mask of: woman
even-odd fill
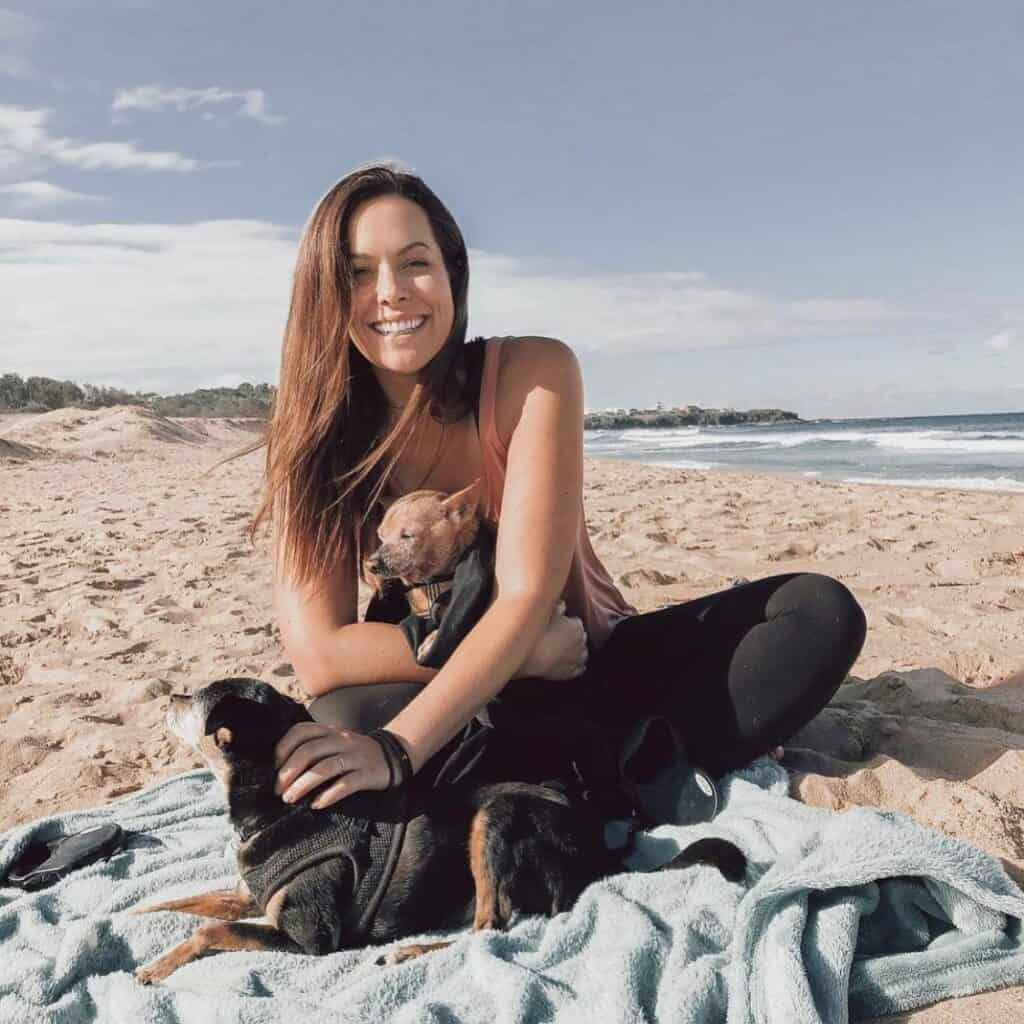
[[[345,176],[317,205],[300,244],[284,341],[279,389],[266,441],[266,489],[252,529],[271,519],[275,551],[275,605],[285,647],[302,685],[312,697],[349,685],[404,681],[426,685],[389,720],[383,738],[319,721],[295,726],[278,745],[279,789],[289,802],[326,783],[313,806],[327,806],[357,791],[385,788],[438,754],[511,679],[530,676],[540,701],[578,701],[608,721],[664,712],[677,725],[692,759],[717,774],[771,750],[816,714],[830,699],[858,655],[864,636],[864,615],[843,585],[813,573],[773,577],[656,612],[639,615],[619,594],[588,542],[582,502],[583,382],[571,348],[549,337],[487,340],[479,396],[479,431],[466,355],[468,264],[464,239],[447,209],[418,178],[387,165],[372,165]],[[456,492],[483,474],[487,481],[486,515],[498,527],[494,590],[489,608],[439,671],[417,665],[398,625],[356,621],[357,571],[372,549],[383,496],[425,488]],[[558,600],[566,600],[566,616],[552,615]]]

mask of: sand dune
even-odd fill
[[[868,611],[869,633],[863,654],[831,706],[788,746],[795,796],[838,810],[858,803],[893,808],[1000,855],[1020,879],[1024,870],[1024,495],[887,488],[587,460],[585,502],[593,545],[632,604],[646,611],[725,587],[736,578],[805,570],[833,574],[848,584]],[[267,551],[244,537],[263,467],[258,453],[201,476],[204,469],[252,439],[253,422],[166,418],[132,407],[90,412],[70,410],[0,420],[0,828],[59,809],[91,805],[199,764],[169,739],[162,724],[163,697],[227,674],[253,675],[301,696],[273,621]],[[1024,989],[947,1003],[900,1019],[921,1022],[1019,1019]]]
[[[60,409],[43,414],[12,416],[0,421],[0,458],[18,458],[17,452],[6,453],[2,445],[20,446],[59,459],[95,456],[111,457],[137,454],[149,455],[152,442],[200,445],[218,441],[244,445],[246,436],[262,428],[260,421],[244,419],[168,418],[140,407],[120,406],[96,410]]]

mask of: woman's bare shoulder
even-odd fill
[[[576,357],[571,347],[559,339],[541,336],[510,336],[502,338],[497,369],[495,421],[499,436],[506,448],[519,421],[528,389],[539,375],[545,375],[565,362],[576,363]]]

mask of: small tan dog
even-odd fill
[[[438,637],[445,612],[453,598],[455,570],[462,557],[478,540],[481,527],[480,504],[485,480],[480,475],[468,486],[449,496],[440,490],[417,490],[400,498],[382,498],[386,510],[377,531],[381,546],[363,561],[367,576],[379,596],[387,580],[400,580],[410,612],[422,618],[426,635],[415,648],[417,662],[423,666]],[[548,667],[547,674],[554,679],[566,679],[580,674],[586,664],[587,636],[579,617],[565,617],[565,601],[559,601],[551,613],[549,632],[541,641],[559,645],[574,652],[562,665]],[[491,580],[475,580],[476,586],[485,586],[484,604],[492,586]],[[466,607],[464,600],[459,615]]]
[[[364,569],[379,594],[387,579],[399,579],[405,587],[405,598],[412,613],[425,619],[433,628],[417,648],[417,660],[422,664],[438,637],[439,627],[451,597],[455,567],[465,551],[477,541],[481,523],[479,506],[485,478],[480,477],[467,487],[450,495],[434,490],[419,490],[395,499],[385,500],[387,508],[377,532],[382,544],[364,562]],[[560,600],[551,618],[564,615],[566,605]]]

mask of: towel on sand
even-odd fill
[[[570,913],[520,920],[506,933],[458,933],[455,945],[394,968],[374,965],[380,949],[346,951],[319,958],[280,953],[225,953],[194,961],[154,988],[137,985],[132,971],[192,933],[198,919],[181,914],[128,915],[131,907],[233,885],[237,879],[222,792],[208,771],[189,771],[95,810],[64,814],[25,825],[0,836],[0,878],[31,837],[46,838],[113,820],[134,833],[126,850],[34,894],[0,886],[0,1022],[72,1024],[85,1021],[140,1022],[412,1022],[635,1021],[837,1023],[903,1010],[948,997],[1024,982],[1023,895],[994,858],[896,814],[865,809],[836,813],[805,806],[788,797],[785,770],[765,758],[723,781],[724,809],[712,823],[682,828],[664,826],[640,838],[628,872],[588,887]],[[729,883],[708,866],[646,874],[693,839],[719,835],[738,843],[751,863],[743,884]]]

